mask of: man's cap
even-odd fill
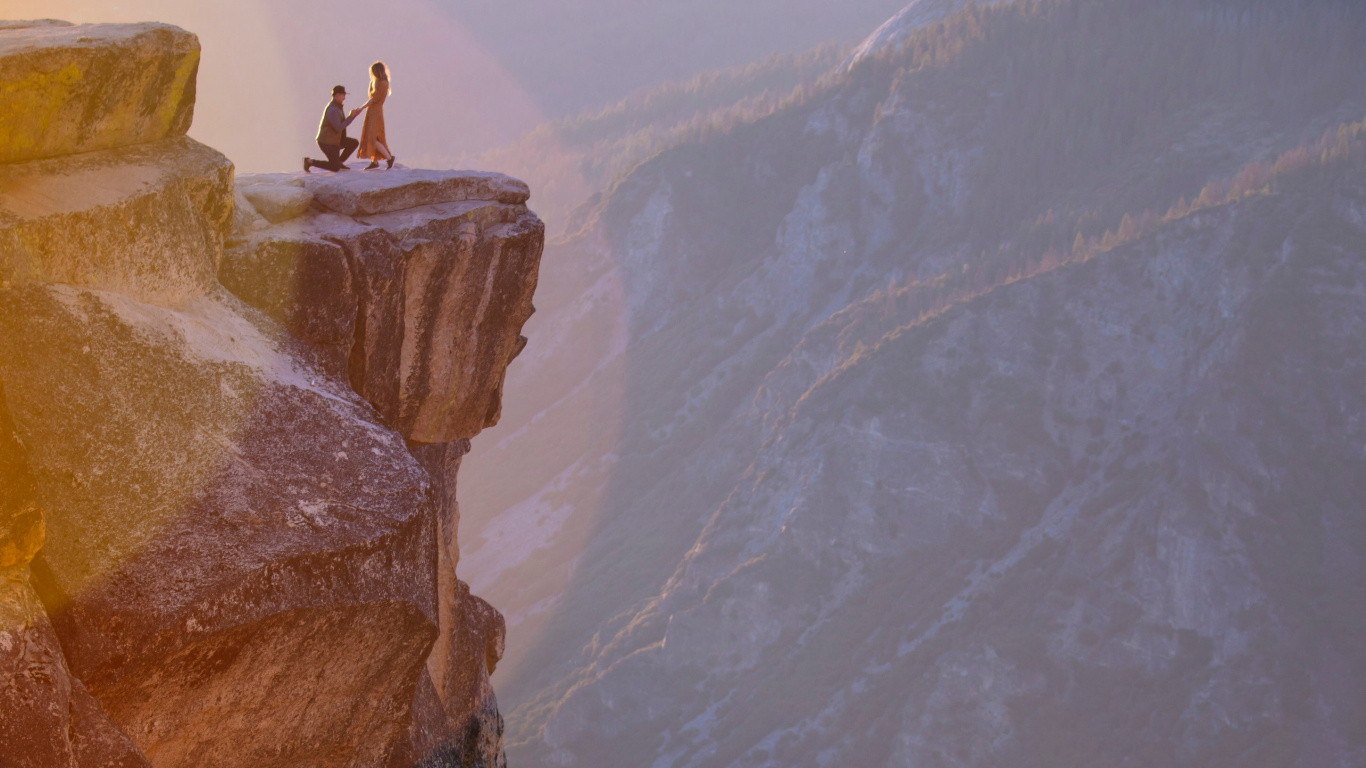
[[[338,93],[347,94],[345,87],[341,85],[337,85],[331,90],[334,95]]]

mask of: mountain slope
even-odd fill
[[[1356,247],[1351,185],[1267,198],[1241,169],[1277,158],[1365,111],[1363,10],[1353,6],[1063,0],[962,12],[805,90],[766,118],[705,132],[643,164],[604,195],[574,236],[549,247],[533,330],[550,341],[510,370],[504,425],[476,443],[466,495],[463,576],[509,614],[508,660],[499,673],[513,759],[562,765],[1081,764],[1127,754],[1107,733],[1117,719],[1142,716],[1131,746],[1185,745],[1160,762],[1237,759],[1231,744],[1275,707],[1236,709],[1238,664],[1290,657],[1284,644],[1240,655],[1232,632],[1251,636],[1298,600],[1273,594],[1242,549],[1275,545],[1192,501],[1199,474],[1171,456],[1275,450],[1349,462],[1336,448],[1289,441],[1264,414],[1205,435],[1189,431],[1192,415],[1215,414],[1216,394],[1247,380],[1246,360],[1293,349],[1242,342],[1273,297],[1294,288],[1318,296],[1333,282],[1283,283],[1277,278]],[[1209,475],[1252,510],[1283,503],[1255,481],[1270,458]],[[1357,749],[1348,720],[1281,734],[1286,750],[1322,742],[1344,761]],[[1303,702],[1303,674],[1272,672],[1259,696]],[[1351,414],[1350,385],[1302,396],[1323,413]],[[1110,718],[1048,741],[1061,719],[1080,711]],[[1206,673],[1214,715],[1199,714],[1201,695],[1172,682]],[[1249,397],[1271,413],[1300,397],[1287,387]],[[1335,221],[1324,243],[1306,243],[1304,221]],[[1134,687],[1107,710],[1090,698]],[[1340,571],[1350,593],[1361,578],[1350,561]],[[1293,615],[1288,632],[1308,632],[1312,617]],[[1178,538],[1151,521],[1180,518]],[[1212,585],[1191,577],[1217,563]],[[1312,350],[1345,341],[1313,335]],[[1090,667],[1114,667],[1116,686]],[[1319,368],[1285,369],[1287,381]]]
[[[1355,639],[1366,620],[1365,528],[1352,512],[1365,494],[1360,428],[1339,417],[1366,408],[1365,320],[1366,192],[1358,179],[1333,189],[1298,191],[1200,212],[1130,246],[1001,288],[926,321],[896,316],[904,324],[812,386],[788,409],[751,414],[736,432],[767,418],[776,422],[744,475],[662,591],[593,654],[544,721],[544,749],[580,764],[755,765],[1019,765],[1156,764],[1189,765],[1350,764],[1366,755],[1355,721],[1366,660]]]

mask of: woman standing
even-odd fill
[[[386,160],[386,169],[392,169],[395,159],[387,145],[383,111],[383,105],[390,92],[389,70],[383,62],[377,61],[370,67],[371,77],[369,88],[369,99],[363,107],[367,109],[363,125],[357,157],[372,160],[366,170],[377,169],[380,159]]]

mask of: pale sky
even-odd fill
[[[333,85],[346,85],[351,106],[364,102],[370,63],[385,60],[393,72],[393,94],[385,106],[388,142],[402,164],[435,167],[459,166],[547,120],[609,104],[638,89],[709,70],[746,64],[777,52],[798,52],[832,40],[855,42],[897,11],[907,0],[385,0],[381,3],[341,0],[0,0],[0,19],[58,18],[74,22],[163,21],[197,33],[204,49],[192,136],[227,154],[245,172],[287,170],[298,166],[304,153],[317,156],[316,127]]]
[[[386,104],[387,133],[398,160],[409,165],[440,165],[483,150],[541,122],[541,115],[531,100],[472,36],[426,0],[386,0],[381,4],[356,0],[193,0],[0,0],[0,19],[56,18],[74,22],[127,22],[152,20],[175,24],[198,34],[203,48],[196,111],[191,136],[227,154],[243,172],[293,170],[305,153],[320,156],[314,141],[318,122],[335,83],[347,86],[349,107],[365,102],[369,64],[381,58],[392,70],[394,93]]]

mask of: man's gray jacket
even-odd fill
[[[341,146],[342,142],[346,137],[346,129],[357,116],[347,117],[343,107],[337,104],[334,99],[329,101],[319,126],[317,138],[317,143],[332,146]]]

